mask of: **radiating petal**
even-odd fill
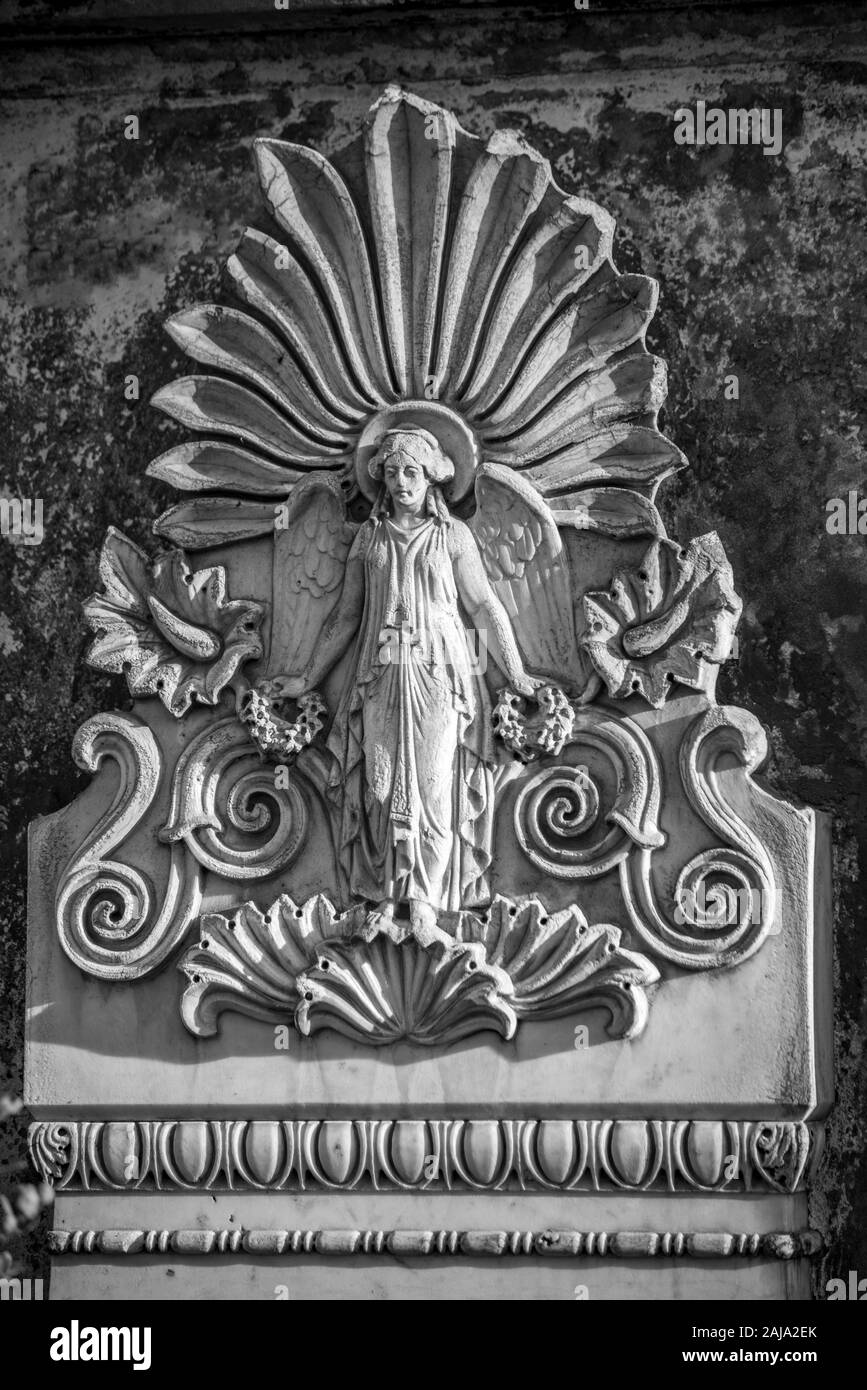
[[[644,535],[665,536],[665,528],[658,510],[650,500],[640,493],[624,487],[600,487],[558,497],[552,514],[559,526],[595,532],[621,539]]]
[[[656,306],[658,285],[647,277],[622,275],[610,278],[595,292],[569,299],[530,347],[512,381],[485,417],[485,429],[492,430],[497,426],[513,429],[532,417],[577,377],[643,338]],[[480,411],[483,403],[480,398],[476,406]]]
[[[311,467],[332,463],[339,457],[339,451],[323,445],[315,446],[259,395],[230,380],[206,376],[191,376],[178,379],[157,391],[150,403],[178,421],[192,428],[222,432],[245,440],[289,462]]]
[[[228,260],[227,269],[238,292],[249,305],[268,318],[277,328],[295,353],[313,388],[322,399],[323,407],[348,422],[357,421],[378,403],[378,397],[361,394],[353,382],[320,296],[307,273],[287,247],[261,232],[248,228],[243,235],[238,252]]]
[[[389,401],[396,398],[384,348],[370,262],[359,219],[350,192],[332,165],[321,155],[308,148],[274,140],[256,140],[255,147],[263,189],[277,221],[300,250],[312,270],[342,338],[342,346],[363,390]]]
[[[308,475],[297,470],[283,467],[224,441],[207,439],[193,441],[176,446],[153,460],[146,470],[148,475],[159,479],[182,491],[201,492],[212,490],[234,491],[253,496],[281,497],[287,494],[295,482]]]
[[[422,397],[430,374],[443,253],[447,228],[455,130],[454,118],[443,109],[391,87],[373,108],[367,123],[365,145],[369,201],[387,334],[399,392]]]
[[[637,352],[608,363],[600,369],[586,373],[573,382],[539,413],[527,420],[525,412],[519,412],[517,419],[505,421],[495,429],[485,428],[480,437],[493,457],[504,447],[515,459],[525,463],[533,463],[569,445],[582,436],[587,422],[592,421],[596,426],[626,417],[642,423],[638,416],[654,417],[664,401],[666,390],[666,369],[663,361],[645,352]]]
[[[347,448],[347,432],[341,421],[327,411],[299,371],[290,350],[254,319],[240,311],[212,304],[204,304],[173,316],[164,325],[171,336],[195,361],[242,377],[270,397],[284,410],[295,427],[313,442],[341,449]]]
[[[610,261],[614,227],[613,219],[593,202],[567,196],[552,182],[502,284],[482,342],[477,363],[461,394],[465,408],[481,413],[505,390],[525,353],[564,301],[601,276],[603,280],[617,276]]]
[[[620,421],[601,429],[592,420],[585,422],[583,435],[576,432],[574,442],[555,455],[526,469],[522,474],[536,485],[543,495],[567,494],[577,486],[605,483],[622,483],[651,490],[651,496],[660,481],[686,464],[685,456],[672,442],[651,428],[632,425],[629,421]],[[564,495],[563,506],[568,504]]]
[[[470,365],[499,279],[521,234],[550,182],[550,166],[547,160],[512,132],[496,132],[475,164],[462,195],[449,254],[435,372],[439,394],[455,391]]]
[[[160,516],[154,524],[154,532],[192,550],[204,549],[273,534],[275,522],[275,507],[267,503],[251,502],[234,498],[204,496],[185,501],[175,505]]]

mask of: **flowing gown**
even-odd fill
[[[423,900],[451,911],[488,900],[487,874],[491,857],[494,753],[491,740],[489,697],[473,653],[472,632],[462,617],[452,561],[463,547],[476,545],[466,526],[454,518],[448,526],[434,517],[408,536],[386,518],[366,521],[355,539],[351,558],[364,559],[365,605],[350,669],[328,740],[336,762],[329,792],[342,808],[340,854],[352,897],[373,900]]]

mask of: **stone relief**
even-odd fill
[[[293,1018],[298,1031],[307,1036],[327,1026],[361,1043],[384,1044],[404,1039],[424,1045],[453,1042],[482,1029],[492,1029],[509,1041],[522,1018],[557,1017],[597,1005],[607,1009],[609,1035],[627,1038],[642,1030],[648,1006],[643,987],[659,979],[658,971],[644,958],[621,947],[619,930],[611,926],[590,927],[575,907],[549,916],[538,899],[515,903],[498,896],[484,915],[462,911],[422,939],[411,920],[402,925],[356,907],[338,916],[328,900],[320,896],[299,906],[284,896],[263,913],[250,902],[229,919],[220,914],[204,914],[202,940],[184,955],[179,965],[190,981],[182,999],[182,1015],[189,1030],[200,1037],[216,1034],[219,1011],[231,1009],[269,1020]]]
[[[35,1168],[60,1191],[137,1190],[419,1190],[685,1191],[715,1193],[805,1191],[822,1153],[823,1126],[789,1121],[623,1120],[313,1120],[111,1121],[44,1122],[31,1128],[30,1149]]]
[[[653,541],[639,565],[617,570],[607,593],[588,593],[583,600],[589,636],[584,644],[609,693],[616,698],[637,691],[656,709],[664,703],[670,683],[678,682],[702,690],[711,684],[715,665],[728,657],[743,604],[733,589],[733,577],[718,537],[713,534],[694,539],[686,549],[666,540]]]
[[[391,87],[371,110],[358,146],[333,165],[315,151],[269,139],[255,142],[260,178],[276,236],[248,228],[226,269],[239,308],[208,303],[174,316],[167,330],[202,370],[158,390],[152,404],[202,437],[170,447],[148,470],[184,495],[154,526],[169,547],[152,560],[115,529],[105,539],[98,592],[85,603],[92,666],[126,676],[137,710],[93,717],[77,734],[73,755],[91,773],[111,758],[121,775],[111,808],[69,859],[56,898],[62,947],[82,970],[107,980],[136,980],[162,967],[184,941],[182,1020],[199,1037],[214,1034],[223,1010],[294,1023],[305,1036],[327,1026],[368,1045],[407,1041],[442,1046],[486,1030],[511,1039],[519,1023],[606,1008],[612,1038],[640,1034],[660,972],[734,967],[758,949],[780,917],[774,861],[741,797],[731,801],[717,767],[736,765],[745,786],[767,752],[763,731],[749,713],[715,704],[716,675],[730,650],[741,606],[720,540],[712,533],[682,545],[668,538],[653,500],[660,482],[687,462],[657,428],[666,370],[643,344],[658,294],[653,280],[618,273],[611,258],[613,222],[599,207],[558,190],[546,160],[517,136],[500,131],[484,144],[438,107]],[[163,855],[161,884],[135,866],[134,837],[154,826]],[[666,799],[691,819],[687,862],[663,825]],[[662,748],[658,713],[675,704],[683,727],[673,756]],[[295,874],[314,858],[319,891],[298,891]],[[596,904],[616,885],[618,918]],[[154,809],[168,787],[168,815]]]
[[[819,1234],[811,1229],[762,1233],[703,1231],[690,1232],[648,1231],[585,1232],[551,1229],[540,1231],[468,1230],[385,1230],[329,1229],[325,1230],[199,1229],[62,1229],[49,1232],[49,1249],[56,1255],[107,1255],[113,1258],[154,1253],[172,1253],[183,1256],[249,1255],[262,1256],[313,1254],[338,1258],[379,1255],[490,1258],[513,1256],[625,1258],[687,1257],[700,1259],[745,1258],[791,1260],[816,1254],[822,1246]]]

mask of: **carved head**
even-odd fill
[[[444,452],[435,436],[421,427],[411,426],[387,431],[368,468],[371,477],[382,483],[388,498],[408,507],[419,507],[431,489],[438,495],[440,486],[454,477],[454,464]]]

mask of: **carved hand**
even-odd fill
[[[299,697],[307,690],[307,681],[301,676],[281,675],[259,683],[260,692],[273,700]]]
[[[516,692],[524,697],[533,698],[538,688],[547,682],[542,679],[525,674],[519,678],[512,681],[512,684]]]

